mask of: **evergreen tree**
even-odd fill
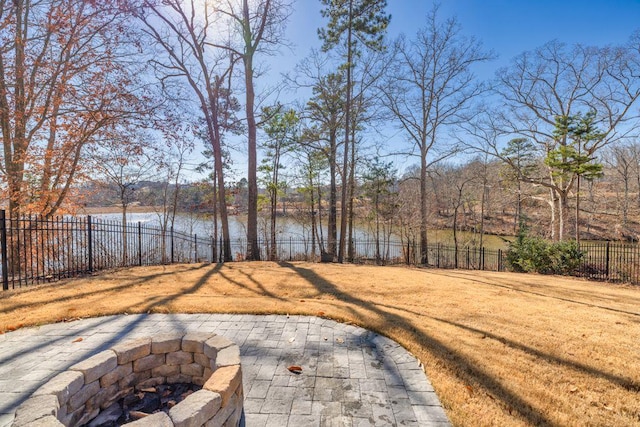
[[[357,44],[359,43],[368,49],[377,50],[382,50],[384,46],[383,41],[385,32],[391,17],[385,13],[386,0],[320,0],[323,5],[322,16],[329,19],[327,27],[318,30],[319,37],[323,42],[323,50],[328,51],[339,46],[344,47],[346,59],[344,66],[346,70],[345,132],[344,136],[343,159],[343,175],[340,234],[338,256],[338,262],[343,262],[344,256],[347,219],[347,200],[348,190],[347,179],[349,172],[349,157],[351,129],[352,89],[352,74],[354,58],[358,56]]]
[[[299,118],[295,110],[282,111],[282,105],[278,105],[270,107],[264,107],[263,116],[268,118],[264,126],[264,130],[268,137],[267,142],[262,146],[265,150],[265,156],[259,169],[263,173],[270,204],[270,241],[271,239],[269,258],[273,261],[277,260],[276,229],[276,217],[278,194],[282,192],[283,188],[280,172],[283,167],[281,162],[283,156],[292,150],[297,140]]]
[[[592,110],[583,116],[581,113],[571,116],[564,115],[556,116],[556,122],[553,134],[555,140],[559,142],[555,149],[549,150],[545,159],[545,163],[551,170],[552,175],[560,182],[575,183],[576,190],[575,231],[575,239],[579,242],[580,181],[581,177],[590,180],[601,177],[603,168],[602,164],[597,162],[590,147],[601,142],[606,135],[597,128],[595,123],[596,117],[596,112]]]

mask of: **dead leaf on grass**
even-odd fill
[[[287,368],[287,369],[291,372],[295,374],[301,374],[302,372],[302,367],[297,365],[292,365]]]
[[[576,386],[571,386],[569,389],[570,393],[575,393],[578,389],[578,387]]]
[[[465,385],[466,390],[470,393],[468,394],[473,394],[473,387],[472,387],[469,385]]]
[[[325,314],[325,312],[321,311],[320,311],[316,314],[319,316],[324,316]]]

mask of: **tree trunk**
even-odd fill
[[[338,262],[342,263],[344,259],[345,245],[347,222],[348,177],[349,169],[348,170],[349,156],[352,94],[352,36],[352,1],[349,1],[349,21],[347,27],[347,70],[346,91],[345,114],[345,131],[343,153],[343,165],[342,188],[340,235],[338,254]]]
[[[559,233],[558,237],[560,241],[565,240],[566,236],[567,220],[569,209],[568,198],[568,194],[563,191],[559,191],[559,199],[558,197],[559,205]]]
[[[222,248],[218,247],[219,240],[218,231],[218,193],[217,189],[216,180],[217,175],[214,170],[213,189],[213,237],[212,235],[213,243],[213,252],[212,257],[214,261],[218,260],[218,251],[222,251]]]
[[[254,109],[255,99],[255,94],[253,78],[253,61],[254,47],[252,46],[248,0],[243,0],[243,20],[245,40],[245,51],[243,57],[243,61],[245,70],[246,110],[247,121],[248,143],[247,147],[248,155],[248,202],[247,225],[247,260],[260,260],[260,254],[258,240],[257,211],[258,196],[257,175],[257,128]]]
[[[218,211],[220,215],[222,229],[223,245],[222,249],[223,259],[226,262],[232,260],[230,241],[230,236],[228,220],[228,214],[226,204],[226,192],[224,180],[223,163],[220,132],[220,126],[218,121],[217,98],[209,89],[210,112],[212,117],[207,120],[208,128],[214,155],[214,175],[217,180],[217,196],[216,201],[218,205]]]
[[[329,157],[330,179],[329,209],[328,220],[328,237],[327,252],[333,259],[337,254],[337,175],[337,138],[336,131],[332,129],[330,132],[330,152]]]
[[[486,170],[483,172],[485,173],[483,185],[483,191],[481,201],[481,210],[480,229],[479,248],[483,247],[484,228],[485,214],[485,206],[487,197],[486,194],[488,190],[486,183]],[[482,258],[482,251],[480,250],[478,254],[479,258],[478,265],[481,266]]]
[[[428,214],[427,210],[428,208],[427,197],[427,157],[426,144],[423,142],[421,152],[421,160],[420,183],[420,246],[421,255],[420,258],[420,263],[424,265],[428,263],[428,251],[427,244],[428,246],[427,231]]]
[[[318,211],[317,226],[319,230],[317,232],[321,254],[324,252],[324,238],[322,226],[322,191],[321,186],[317,186],[318,196]],[[334,254],[335,252],[335,238],[334,240]],[[335,226],[334,229],[335,232]]]
[[[308,184],[310,191],[310,208],[311,230],[311,236],[312,240],[311,244],[312,256],[312,260],[315,261],[316,253],[316,218],[314,210],[315,210],[315,190],[313,184],[313,177],[312,172],[310,166],[309,176],[309,180]],[[308,162],[311,164],[311,161]]]
[[[549,202],[551,213],[550,211],[551,219],[550,217],[551,241],[557,241],[557,216],[556,212],[557,204],[555,191],[553,189],[549,189],[550,197]]]
[[[274,187],[270,190],[271,194],[270,213],[270,236],[271,246],[269,256],[270,261],[277,261],[276,231],[277,197],[277,191]]]
[[[521,221],[522,209],[522,203],[521,186],[521,182],[518,178],[517,185],[517,193],[516,208],[516,212],[514,218],[514,234],[517,233],[520,221]]]
[[[350,170],[349,177],[349,194],[348,217],[348,226],[349,230],[348,235],[348,258],[349,262],[353,262],[355,254],[354,253],[354,244],[353,240],[354,236],[354,216],[355,170],[355,162],[356,158],[355,151],[356,148],[355,143],[355,125],[352,129],[351,146],[351,160],[349,170]]]
[[[374,197],[374,202],[376,230],[376,264],[380,264],[381,259],[380,250],[380,234],[379,209],[379,197],[378,193],[379,189],[376,189],[376,193]]]
[[[576,182],[576,198],[575,221],[575,239],[579,246],[580,240],[580,184],[580,175],[577,175]]]
[[[127,204],[123,199],[122,204],[122,266],[125,267],[127,266],[128,252],[128,241],[127,218]]]

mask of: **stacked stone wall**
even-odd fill
[[[199,385],[203,388],[191,394],[170,409],[168,414],[160,411],[126,425],[136,427],[167,426],[188,427],[198,426],[215,427],[235,427],[239,425],[243,409],[242,375],[239,349],[237,345],[225,338],[214,334],[189,333],[185,334],[164,334],[121,343],[76,364],[47,382],[17,409],[12,427],[34,426],[61,426],[74,427],[86,424],[126,395],[163,384],[190,383]]]

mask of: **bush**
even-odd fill
[[[517,272],[535,272],[543,274],[570,274],[575,272],[578,268],[583,255],[575,241],[550,242],[544,239],[537,237],[528,236],[525,229],[521,229],[515,241],[510,244],[506,255],[507,261],[513,270]]]

